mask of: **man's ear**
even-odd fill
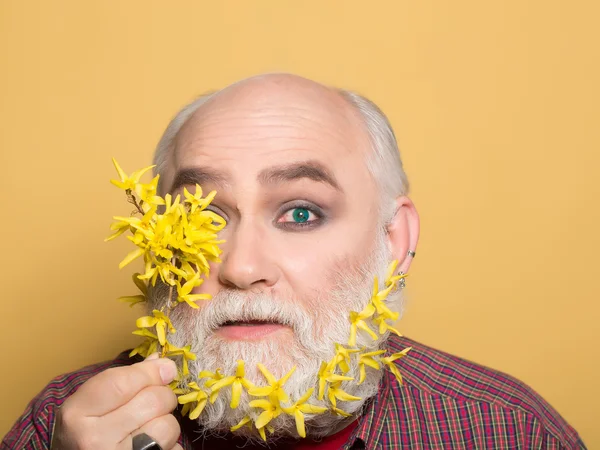
[[[396,199],[396,213],[386,228],[388,241],[392,252],[392,257],[399,261],[397,270],[408,273],[413,257],[408,254],[408,252],[416,252],[420,228],[419,216],[413,203],[407,196],[401,196]]]

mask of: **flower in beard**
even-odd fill
[[[182,414],[185,415],[189,410],[189,418],[193,420],[198,418],[206,405],[208,398],[208,394],[198,386],[196,382],[191,382],[187,385],[191,391],[178,397],[178,404],[185,405]],[[174,393],[181,393],[181,390],[175,388]],[[192,410],[191,406],[195,401],[196,403]]]
[[[306,437],[304,414],[320,414],[326,412],[328,408],[311,405],[306,403],[311,397],[314,391],[314,388],[310,388],[307,392],[290,407],[283,407],[282,410],[288,414],[294,416],[299,437]]]
[[[318,373],[319,381],[319,386],[318,399],[321,400],[324,398],[325,393],[325,389],[328,383],[334,383],[344,381],[349,381],[354,379],[348,376],[340,375],[335,373],[336,363],[337,358],[335,357],[329,362],[322,362],[320,369]]]
[[[340,344],[336,343],[335,346],[336,350],[336,354],[334,358],[336,363],[339,367],[343,374],[349,372],[350,368],[349,366],[351,358],[351,354],[359,352],[359,349],[351,349],[347,348]]]
[[[208,380],[203,384],[210,389],[215,384],[224,378],[224,375],[219,371],[221,370],[217,368],[215,372],[206,371],[202,371],[198,374],[198,378],[201,379],[207,378]],[[219,390],[211,391],[210,398],[210,403],[215,403]]]
[[[232,391],[230,407],[234,409],[238,407],[243,387],[247,390],[253,389],[255,385],[245,378],[244,361],[242,360],[237,360],[238,364],[235,375],[225,377],[211,384],[211,389],[212,393],[216,393],[223,388],[230,385],[232,386]]]
[[[265,387],[257,387],[249,390],[249,394],[253,396],[269,396],[271,402],[273,403],[277,402],[277,406],[281,402],[288,402],[289,400],[288,394],[284,391],[283,387],[296,368],[295,366],[285,375],[281,379],[277,380],[268,370],[264,365],[260,363],[256,365],[269,383],[269,385]]]
[[[366,320],[372,317],[376,310],[372,303],[370,303],[360,312],[351,311],[350,314],[349,320],[351,324],[350,336],[348,342],[348,346],[352,347],[356,346],[357,331],[360,329],[368,333],[375,341],[378,337],[369,327],[366,322]]]
[[[374,369],[379,370],[380,366],[378,362],[373,358],[386,352],[383,350],[377,350],[379,351],[368,352],[360,354],[358,362],[360,373],[358,384],[362,384],[366,378],[366,365]]]

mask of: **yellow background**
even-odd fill
[[[396,130],[422,221],[421,241],[408,283],[411,300],[401,327],[411,338],[513,374],[539,391],[578,430],[590,448],[600,447],[597,318],[600,312],[599,131],[600,32],[597,25],[600,9],[597,2],[537,1],[282,1],[5,1],[0,2],[0,139],[2,330],[3,363],[0,378],[0,436],[6,432],[28,402],[54,375],[112,357],[136,341],[129,335],[138,312],[114,301],[117,296],[135,292],[128,270],[118,272],[117,263],[128,250],[127,241],[103,243],[112,215],[128,212],[121,193],[107,182],[114,175],[110,157],[116,156],[128,172],[149,163],[154,146],[172,114],[195,95],[263,71],[289,71],[367,94],[387,112]]]

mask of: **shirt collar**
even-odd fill
[[[344,449],[364,448],[375,448],[377,442],[379,442],[382,432],[387,425],[388,407],[388,401],[390,394],[390,383],[388,375],[386,371],[384,371],[379,390],[372,400],[366,406],[365,411],[355,432],[351,437]]]

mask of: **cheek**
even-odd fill
[[[309,235],[302,239],[295,238],[280,242],[274,250],[277,255],[278,263],[291,290],[300,298],[312,298],[316,295],[323,295],[332,288],[344,273],[352,273],[361,267],[373,251],[375,242],[375,224],[370,225],[366,223],[337,226],[332,225],[329,230]]]
[[[220,288],[218,279],[219,267],[219,263],[209,262],[210,274],[208,278],[205,278],[204,282],[198,287],[194,289],[193,293],[206,293],[210,294],[214,297],[218,292]],[[202,302],[199,302],[200,307]]]

